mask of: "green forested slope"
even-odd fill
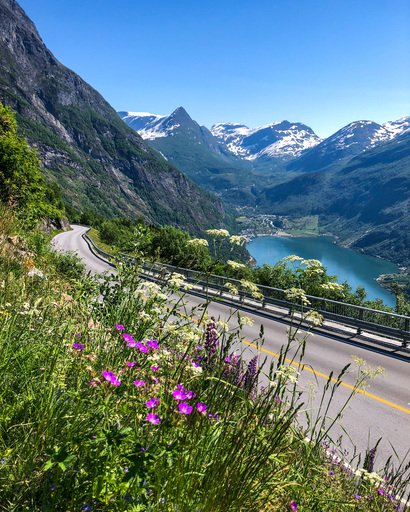
[[[109,216],[121,214],[136,217],[141,216],[152,222],[166,222],[185,226],[194,231],[223,223],[224,210],[219,200],[202,191],[174,167],[164,161],[132,130],[126,127],[103,97],[77,75],[59,63],[43,43],[33,24],[14,0],[0,0],[0,98],[16,111],[19,124],[31,143],[37,146],[48,175],[61,185],[65,203],[75,210],[92,209]]]
[[[260,205],[264,210],[274,213],[298,216],[316,214],[320,216],[319,224],[323,231],[329,231],[339,237],[341,241],[370,254],[387,258],[404,265],[410,265],[410,133],[408,132],[396,139],[367,152],[349,161],[345,166],[302,175],[286,183],[265,189],[261,196]]]

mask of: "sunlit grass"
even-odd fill
[[[356,474],[328,448],[331,434],[319,415],[310,422],[308,440],[296,417],[304,410],[296,375],[287,360],[302,362],[306,339],[300,340],[296,324],[275,363],[262,368],[240,351],[241,331],[226,330],[224,324],[207,317],[206,308],[192,312],[176,288],[141,282],[133,269],[120,267],[116,283],[80,277],[75,262],[43,251],[41,257],[31,253],[31,266],[41,271],[30,276],[26,261],[31,250],[21,240],[17,245],[3,244],[0,255],[0,367],[2,379],[0,394],[0,510],[9,511],[199,511],[322,511],[391,511],[399,509],[393,494],[403,489],[409,476],[406,468],[384,475],[388,480],[379,480],[368,460],[365,472]],[[339,386],[329,381],[323,400],[323,414]],[[0,229],[9,236],[17,227],[3,217]],[[194,314],[201,319],[197,325],[186,319]],[[388,483],[396,478],[396,491]]]

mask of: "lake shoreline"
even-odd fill
[[[294,254],[307,259],[319,259],[328,270],[329,274],[336,275],[340,283],[347,281],[354,291],[357,287],[364,287],[368,293],[368,299],[382,299],[388,306],[395,307],[395,296],[388,287],[381,284],[379,280],[380,276],[399,272],[398,266],[393,262],[357,251],[350,247],[343,245],[332,234],[294,233],[289,230],[280,230],[275,233],[255,234],[247,244],[247,249],[256,262],[256,266],[260,266],[265,263],[273,265],[285,257]]]

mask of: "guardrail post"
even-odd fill
[[[363,313],[364,315],[363,309],[360,309],[359,312],[359,320],[362,320],[363,322]],[[362,333],[362,329],[363,328],[359,327],[357,329],[357,335],[361,335]]]
[[[410,330],[410,318],[406,318],[405,320],[405,324],[404,329],[408,334]],[[406,348],[408,347],[409,343],[407,340],[408,339],[403,339],[402,344],[403,347]]]

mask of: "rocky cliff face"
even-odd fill
[[[58,182],[62,188],[65,201],[74,208],[82,210],[89,208],[106,215],[142,216],[148,221],[160,223],[166,222],[187,227],[194,231],[211,226],[220,225],[223,221],[224,211],[220,201],[197,187],[192,182],[145,144],[139,135],[124,124],[102,96],[73,72],[61,64],[45,46],[34,25],[15,0],[0,0],[0,100],[11,106],[17,113],[19,123],[31,143],[38,147],[47,174]]]

